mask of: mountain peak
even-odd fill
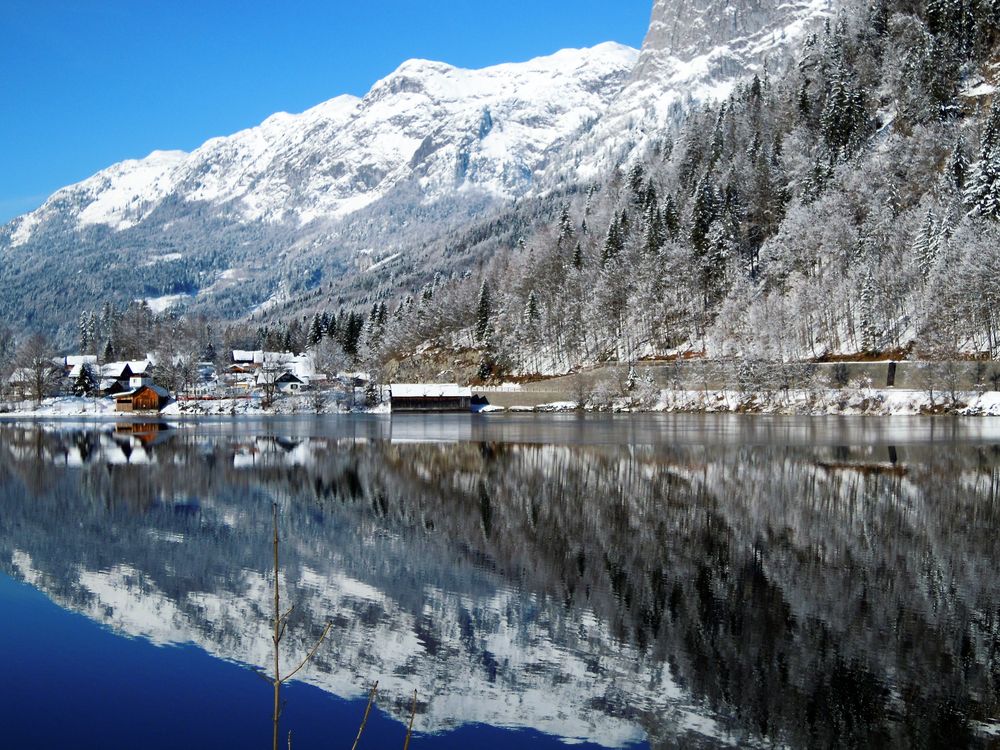
[[[665,60],[691,60],[701,57],[738,57],[743,64],[758,64],[771,57],[777,57],[802,38],[807,22],[811,19],[831,12],[832,0],[736,0],[732,2],[721,0],[655,0],[648,32],[644,41],[636,76],[641,77],[664,65]]]

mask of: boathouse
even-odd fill
[[[394,384],[389,387],[392,412],[466,412],[471,410],[472,395],[470,387],[463,387],[456,384]]]

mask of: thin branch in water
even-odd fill
[[[280,582],[278,516],[278,504],[272,503],[273,539],[274,585],[273,600],[273,630],[272,639],[274,648],[273,659],[273,677],[267,677],[261,672],[254,671],[273,686],[273,735],[272,750],[279,750],[279,725],[284,706],[280,694],[282,684],[293,677],[306,666],[326,639],[332,627],[332,623],[327,623],[320,638],[299,665],[287,675],[282,676],[280,666],[280,644],[286,632],[288,621],[295,608],[294,604],[282,614],[280,598]],[[292,744],[292,734],[289,730],[287,741],[289,750]]]
[[[279,727],[281,711],[280,692],[281,685],[279,645],[283,634],[280,615],[279,557],[278,508],[277,503],[272,503],[273,534],[274,589],[273,598],[274,630],[272,638],[274,647],[273,662],[273,713],[272,717],[273,725],[273,750],[279,750]]]
[[[408,750],[412,734],[413,726],[417,704],[417,692],[415,688],[413,695],[413,699],[408,727],[403,750]]]
[[[311,650],[297,667],[290,673],[282,678],[282,682],[289,680],[302,669],[305,667],[315,654],[326,638],[332,626],[332,623],[328,622],[324,629],[324,630],[319,639]]]
[[[357,736],[352,746],[352,750],[357,750],[360,741],[368,720],[370,712],[377,694],[378,682],[376,681],[371,688],[367,705],[362,722],[359,728]]]

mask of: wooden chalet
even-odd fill
[[[392,412],[471,412],[472,394],[471,389],[454,384],[392,384],[390,388],[390,402]]]
[[[169,399],[169,393],[165,389],[147,382],[140,385],[132,390],[115,395],[116,407],[117,412],[131,413],[138,412],[158,412],[166,405]]]

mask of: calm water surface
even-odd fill
[[[269,663],[271,507],[279,506],[284,596],[296,606],[282,650],[286,664],[300,660],[328,621],[332,637],[285,695],[284,731],[293,730],[295,749],[350,747],[364,708],[366,687],[378,679],[381,696],[361,747],[401,747],[413,689],[420,695],[413,748],[608,747],[998,747],[1000,741],[1000,423],[996,420],[523,415],[509,416],[285,418],[157,424],[0,422],[0,709],[4,746],[24,748],[270,747],[271,694],[251,668]]]

